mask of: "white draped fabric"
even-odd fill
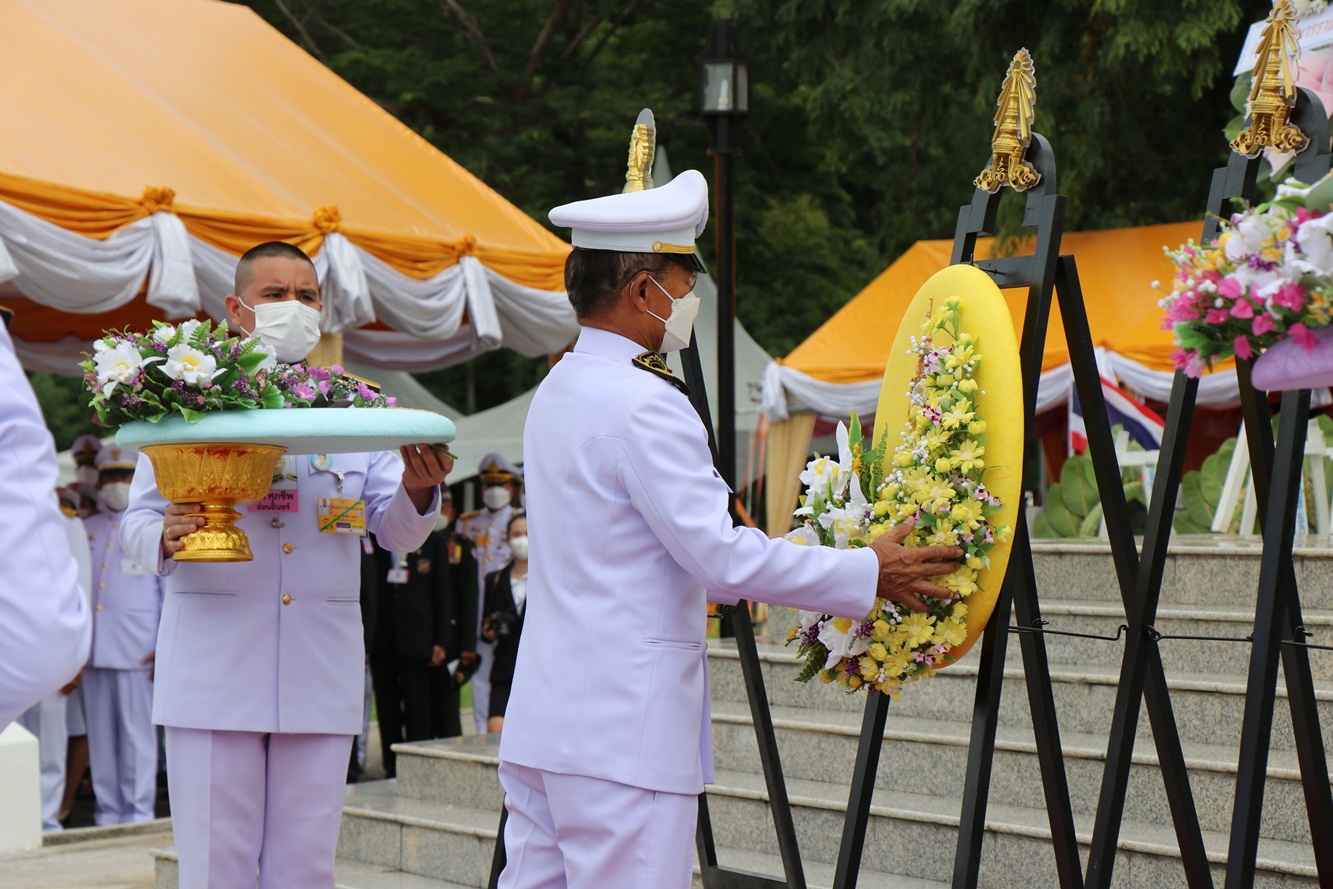
[[[313,258],[325,298],[321,328],[327,333],[344,333],[349,357],[395,370],[424,371],[459,363],[479,353],[504,347],[532,357],[559,351],[577,336],[577,321],[564,293],[537,290],[511,281],[469,255],[428,280],[412,279],[348,240],[340,231],[326,232],[323,247]],[[0,292],[8,290],[61,311],[84,314],[110,312],[131,302],[146,284],[146,301],[170,318],[188,317],[202,310],[215,319],[226,318],[225,297],[231,290],[237,257],[192,237],[174,213],[162,210],[122,228],[102,241],[63,229],[0,200]],[[53,343],[15,342],[27,369],[68,372],[90,344],[73,338]],[[395,329],[391,331],[363,329],[377,319]]]
[[[879,380],[849,383],[832,383],[816,379],[794,368],[771,362],[766,369],[763,388],[763,411],[772,420],[786,419],[790,409],[810,410],[825,416],[843,417],[854,411],[862,415],[872,414],[877,406],[881,386]],[[1104,376],[1121,382],[1129,389],[1149,399],[1164,402],[1169,400],[1174,374],[1150,368],[1113,350],[1098,348],[1097,363]],[[1235,370],[1223,370],[1203,375],[1200,381],[1196,405],[1207,410],[1239,406],[1239,392]],[[1041,373],[1038,390],[1037,413],[1066,406],[1074,383],[1072,365],[1065,364]],[[1323,406],[1331,402],[1328,390],[1322,388],[1314,393],[1314,406]]]

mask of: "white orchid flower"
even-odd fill
[[[167,360],[163,367],[163,372],[172,379],[181,380],[191,386],[197,386],[205,382],[210,382],[219,372],[216,363],[216,359],[185,343],[173,347],[168,351]]]
[[[805,546],[818,546],[820,543],[819,535],[811,526],[803,524],[784,535],[785,539],[795,544]]]
[[[853,631],[859,626],[859,621],[843,618],[835,618],[824,622],[817,638],[830,651],[824,669],[833,669],[842,658],[858,657],[869,649],[869,638],[853,635]]]
[[[138,349],[133,343],[121,341],[113,348],[100,339],[94,343],[94,360],[99,390],[105,395],[110,395],[117,384],[128,382],[139,373],[145,362]]]
[[[1320,217],[1308,220],[1300,225],[1296,232],[1295,243],[1289,241],[1286,246],[1286,260],[1294,268],[1304,273],[1327,274],[1333,270],[1333,214],[1327,214]],[[1294,246],[1299,243],[1299,252]]]

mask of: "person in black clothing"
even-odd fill
[[[430,681],[430,668],[448,662],[451,644],[458,645],[458,627],[468,622],[454,608],[468,597],[450,589],[449,541],[441,531],[432,531],[420,548],[411,552],[389,552],[375,544],[377,591],[376,616],[370,661],[386,777],[396,776],[396,759],[391,748],[397,742],[429,739],[434,735]],[[458,723],[458,704],[453,705],[453,721]]]
[[[519,513],[511,517],[507,530],[507,540],[513,557],[507,566],[486,576],[484,604],[485,614],[481,631],[483,639],[496,642],[491,675],[491,687],[487,731],[491,733],[500,732],[512,685],[515,663],[525,612],[528,568],[527,521],[525,514]]]
[[[478,566],[472,541],[457,531],[457,516],[449,488],[441,484],[441,508],[435,531],[446,541],[449,600],[449,624],[445,647],[446,660],[429,668],[429,684],[431,723],[431,736],[435,738],[450,738],[462,735],[460,711],[460,688],[479,664],[480,658],[476,652],[477,596],[466,592],[478,589]]]

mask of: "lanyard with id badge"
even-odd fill
[[[316,514],[318,529],[321,533],[346,534],[361,536],[366,535],[365,512],[365,504],[362,498],[335,497],[318,497]],[[330,456],[325,453],[310,456],[311,466],[315,471],[330,472],[336,477],[336,492],[343,492],[344,473],[333,467],[333,462]]]

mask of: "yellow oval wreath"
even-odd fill
[[[994,526],[1013,528],[1020,519],[1022,463],[1025,439],[1021,366],[1012,318],[1002,293],[989,276],[975,267],[955,264],[937,273],[921,287],[901,321],[885,370],[872,441],[879,446],[888,435],[886,464],[891,461],[897,435],[917,407],[903,395],[911,389],[920,371],[912,338],[920,337],[923,324],[952,298],[956,298],[958,335],[970,335],[980,358],[975,378],[979,388],[972,396],[976,418],[985,421],[985,487],[1002,501],[1003,507],[989,519]],[[995,605],[1010,555],[1012,536],[1003,536],[989,552],[989,564],[979,571],[976,582],[978,589],[967,598],[966,639],[948,650],[952,661],[962,657],[982,633]],[[949,339],[948,334],[936,333],[938,347]],[[937,669],[949,665],[947,661],[937,664]]]

